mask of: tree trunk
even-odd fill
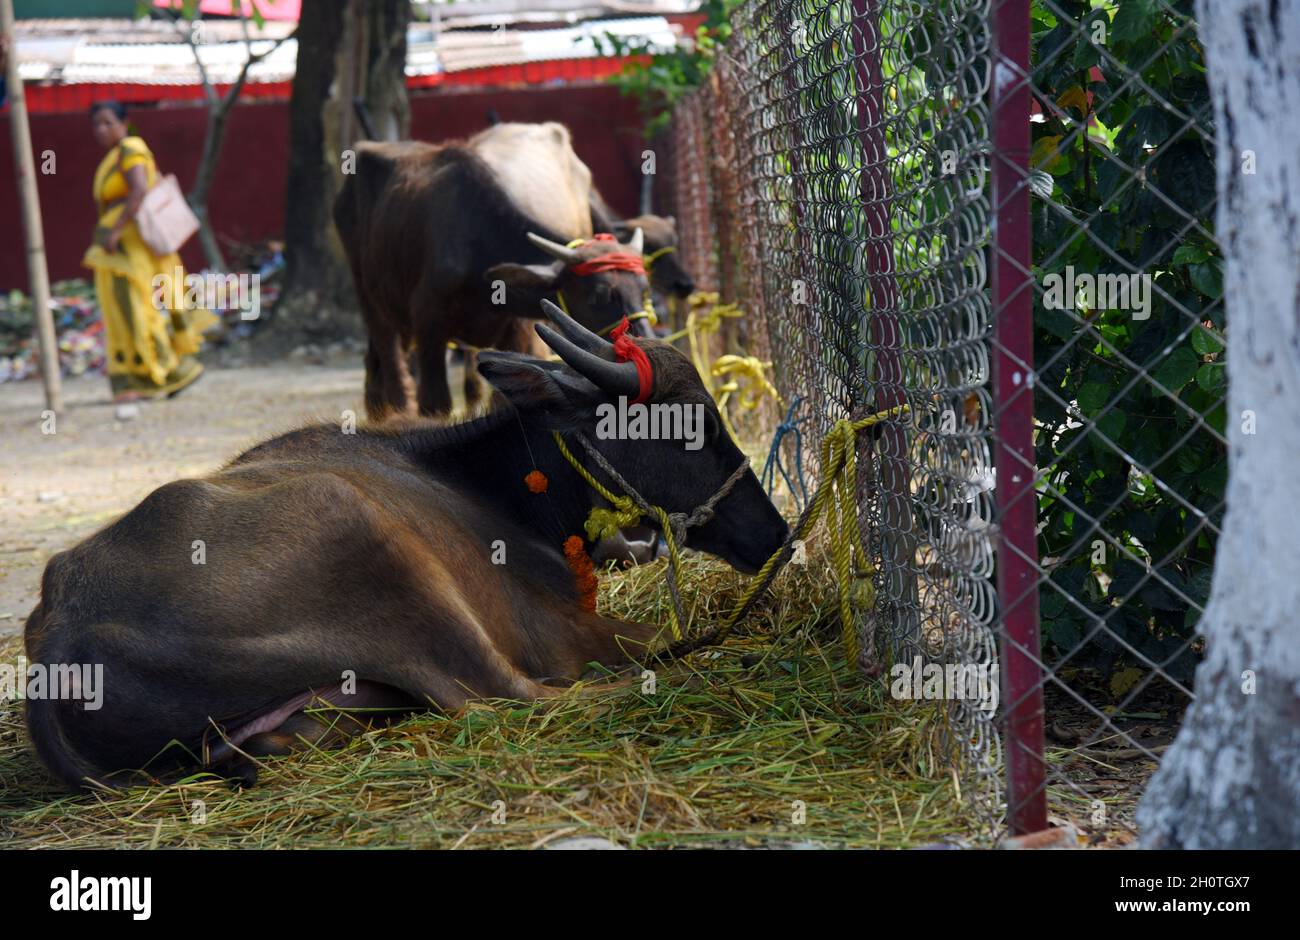
[[[1155,848],[1300,848],[1300,577],[1296,576],[1300,531],[1293,518],[1295,461],[1300,452],[1300,135],[1294,118],[1300,104],[1300,0],[1197,0],[1200,34],[1205,45],[1217,127],[1218,203],[1217,230],[1226,261],[1229,473],[1226,514],[1214,574],[1211,598],[1201,624],[1208,652],[1196,675],[1196,701],[1141,802],[1137,815],[1144,845]]]
[[[404,0],[323,0],[304,6],[298,28],[298,57],[290,108],[290,148],[285,225],[285,283],[274,317],[274,332],[289,342],[360,337],[363,331],[347,265],[332,222],[332,204],[342,182],[343,153],[363,134],[353,112],[353,96],[363,97],[377,133],[382,139],[402,139],[409,133],[409,112],[405,84],[406,33],[410,4]]]
[[[364,98],[377,138],[383,140],[400,140],[409,137],[410,111],[405,85],[406,33],[410,15],[410,0],[369,0],[366,12],[366,46],[367,50]]]
[[[207,126],[196,182],[188,195],[188,201],[200,223],[199,238],[208,267],[217,272],[224,272],[226,265],[210,220],[207,203],[212,180],[214,176],[224,138],[225,126],[233,98],[228,102],[220,100],[216,95],[211,95],[209,102]]]
[[[298,28],[298,53],[291,93],[285,222],[286,294],[301,289],[311,290],[329,286],[330,273],[340,265],[329,244],[330,210],[334,192],[334,167],[340,154],[327,152],[325,112],[336,78],[336,62],[344,32],[344,17],[349,5],[348,0],[323,0],[303,6]]]

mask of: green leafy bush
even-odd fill
[[[705,18],[697,28],[691,44],[679,45],[670,52],[652,51],[649,41],[642,37],[607,34],[597,39],[606,55],[634,57],[610,80],[625,94],[637,99],[646,117],[645,136],[649,138],[664,130],[670,121],[673,106],[685,95],[702,83],[711,66],[719,44],[731,36],[730,13],[742,0],[704,0],[698,11]]]
[[[1038,282],[1071,266],[1077,274],[1149,274],[1153,283],[1149,317],[1141,320],[1128,310],[1048,309],[1041,294],[1035,308],[1036,461],[1048,479],[1040,498],[1039,554],[1051,573],[1040,594],[1044,636],[1060,655],[1079,649],[1082,662],[1110,671],[1139,654],[1186,681],[1195,662],[1188,646],[1208,593],[1226,482],[1224,332],[1222,261],[1212,233],[1216,193],[1212,115],[1203,57],[1191,15],[1192,2],[1149,0],[1035,0],[1033,10],[1034,87],[1046,119],[1033,125],[1036,194],[1033,211],[1034,272]]]

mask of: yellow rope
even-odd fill
[[[630,496],[615,494],[598,481],[573,455],[559,432],[553,432],[553,437],[562,455],[587,483],[612,505],[615,509],[593,508],[584,525],[590,539],[594,541],[614,536],[620,528],[634,526],[640,523],[642,514]]]
[[[861,542],[857,518],[857,435],[864,429],[910,410],[905,403],[855,421],[842,419],[829,430],[821,445],[821,482],[788,542],[804,539],[815,525],[824,510],[836,579],[842,638],[850,665],[858,660],[859,646],[853,616],[855,593],[859,607],[868,608],[874,603],[874,588],[870,579],[876,572]],[[600,483],[573,455],[558,432],[552,432],[558,448],[569,463],[615,510],[593,508],[585,526],[592,541],[613,535],[618,528],[639,524],[642,514],[629,495],[618,496]],[[719,630],[714,642],[719,642],[729,634],[758,592],[766,587],[787,551],[785,544],[765,562]],[[681,558],[667,510],[652,504],[668,547],[670,588],[676,597],[675,579]],[[669,607],[670,624],[674,641],[682,639],[682,628],[674,604]]]
[[[630,496],[615,494],[597,480],[585,466],[573,455],[559,432],[553,432],[553,438],[565,459],[596,492],[616,508],[610,509],[595,507],[591,510],[584,525],[590,539],[594,541],[615,535],[620,528],[635,526],[641,522],[642,514]],[[667,511],[653,504],[651,508],[657,516],[669,550],[672,572],[676,571],[680,560],[679,551]],[[681,626],[674,607],[670,605],[669,614],[672,633],[675,640],[682,639]]]
[[[653,307],[651,295],[647,292],[643,297],[643,309],[639,312],[628,315],[627,319],[631,321],[641,319],[648,319],[652,327],[658,324],[658,319]],[[562,291],[557,291],[557,298],[560,307],[566,315],[571,315]],[[605,336],[619,323],[614,323],[599,331],[596,335]]]
[[[729,417],[728,406],[733,394],[739,392],[738,402],[742,410],[752,410],[758,407],[764,394],[769,394],[781,405],[781,397],[777,390],[766,377],[765,370],[771,368],[772,363],[760,361],[757,357],[726,354],[719,357],[713,364],[710,371],[713,376],[727,379],[722,385],[715,389],[717,405],[724,424],[733,438],[737,437]],[[741,379],[749,381],[742,387]]]
[[[735,304],[720,304],[718,292],[702,292],[698,291],[687,297],[687,303],[690,310],[685,328],[674,333],[664,339],[668,342],[673,342],[685,336],[690,336],[693,350],[698,334],[715,332],[720,326],[723,319],[743,317],[745,313]],[[696,311],[703,306],[710,306],[709,312],[701,316]]]
[[[825,509],[830,548],[836,574],[842,638],[848,661],[855,664],[860,651],[852,614],[855,577],[862,586],[857,592],[860,605],[869,608],[874,602],[874,587],[869,579],[876,573],[861,543],[857,520],[856,486],[857,468],[857,434],[870,426],[908,411],[910,406],[903,404],[852,422],[844,418],[834,425],[823,440],[821,450],[821,481],[790,542],[805,538]],[[727,636],[755,595],[765,584],[784,553],[784,548],[774,554],[763,566],[722,626],[714,642],[719,642]]]
[[[763,362],[756,357],[727,354],[716,359],[711,369],[712,374],[719,377],[734,376],[727,383],[720,387],[719,391],[729,394],[739,390],[738,378],[747,378],[752,383],[738,399],[740,406],[747,411],[757,407],[763,394],[769,394],[780,403],[782,397],[763,373],[772,367],[772,362]]]
[[[652,272],[653,264],[661,257],[666,254],[676,252],[675,246],[664,246],[651,253],[643,255],[643,264],[649,277]]]

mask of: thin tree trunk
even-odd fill
[[[400,140],[409,137],[410,111],[405,82],[406,34],[410,16],[410,0],[371,0],[367,5],[367,58],[364,87],[365,102],[379,140]]]
[[[362,98],[378,137],[395,141],[409,135],[409,111],[405,82],[406,35],[410,4],[404,0],[322,0],[304,7],[298,29],[299,52],[290,108],[290,158],[285,228],[286,282],[275,312],[275,330],[284,340],[329,340],[362,334],[350,277],[332,222],[332,202],[342,182],[343,156],[362,132],[353,112],[353,97]]]
[[[246,82],[251,67],[275,50],[285,39],[276,40],[270,49],[254,55],[252,49],[253,39],[249,34],[247,18],[242,21],[247,57],[237,78],[224,97],[218,95],[201,58],[195,28],[201,26],[201,21],[175,21],[189,47],[200,74],[208,109],[205,135],[195,184],[187,195],[187,201],[199,222],[199,239],[209,268],[219,272],[225,270],[226,265],[210,220],[207,204],[208,196],[219,159],[228,117]]]
[[[348,0],[320,0],[303,6],[298,29],[298,54],[291,95],[285,226],[286,282],[283,297],[296,289],[331,287],[325,275],[341,267],[331,250],[328,235],[332,223],[330,212],[334,189],[334,167],[341,155],[327,152],[325,112],[336,77],[336,61],[343,37]]]
[[[210,100],[208,112],[206,132],[196,181],[186,199],[200,222],[199,237],[207,264],[212,270],[220,272],[225,270],[226,264],[210,220],[207,203],[212,181],[219,158],[224,135],[224,128],[229,109],[224,102]]]
[[[1300,527],[1294,522],[1295,462],[1300,453],[1300,153],[1300,68],[1300,0],[1197,0],[1197,14],[1208,63],[1216,121],[1219,200],[1217,226],[1226,261],[1229,475],[1227,505],[1210,600],[1201,625],[1208,651],[1196,674],[1196,701],[1141,802],[1137,817],[1145,846],[1160,848],[1300,848],[1300,577]],[[1246,171],[1251,151],[1256,172]]]

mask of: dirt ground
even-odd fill
[[[38,599],[41,573],[50,556],[73,545],[130,508],[163,482],[207,473],[255,442],[314,420],[341,421],[344,409],[353,409],[359,422],[364,415],[361,398],[363,375],[359,357],[346,356],[324,364],[289,362],[267,367],[209,368],[201,380],[174,400],[141,403],[133,419],[110,402],[107,378],[94,376],[64,380],[66,413],[58,418],[51,433],[43,433],[43,390],[39,380],[0,384],[0,597],[0,638],[18,633]]]

